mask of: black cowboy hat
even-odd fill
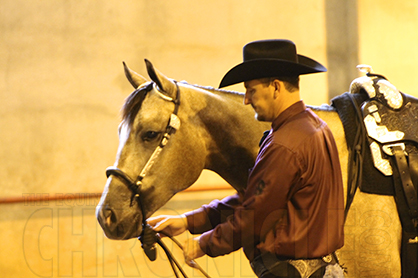
[[[255,79],[271,77],[298,76],[303,74],[307,74],[328,71],[325,67],[316,61],[305,56],[297,54],[295,45],[292,41],[279,39],[273,40],[263,40],[251,42],[247,44],[243,47],[243,58],[244,62],[235,66],[227,72],[220,83],[219,88]]]

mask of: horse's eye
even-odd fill
[[[151,141],[157,138],[160,133],[155,131],[148,131],[148,133],[147,131],[143,137],[144,140],[147,141]]]

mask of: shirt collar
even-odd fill
[[[306,106],[302,100],[300,100],[290,106],[279,115],[272,123],[272,127],[273,131],[275,131],[281,127],[288,119],[306,110]]]

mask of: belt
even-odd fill
[[[338,260],[335,252],[320,258],[310,259],[280,259],[275,255],[271,253],[264,253],[257,257],[251,262],[251,266],[255,274],[260,277],[267,272],[269,272],[275,275],[279,276],[281,275],[286,276],[287,268],[289,264],[293,266],[299,273],[302,278],[308,278],[319,269],[324,266],[337,264]]]

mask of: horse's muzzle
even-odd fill
[[[129,214],[126,210],[116,209],[111,208],[109,205],[105,205],[99,204],[96,209],[96,216],[98,221],[106,236],[111,239],[120,240],[128,239],[137,237],[141,234],[142,228],[141,221],[139,221],[139,225],[134,223],[138,223],[136,220],[142,220],[137,218],[141,217],[136,213],[136,217]]]

